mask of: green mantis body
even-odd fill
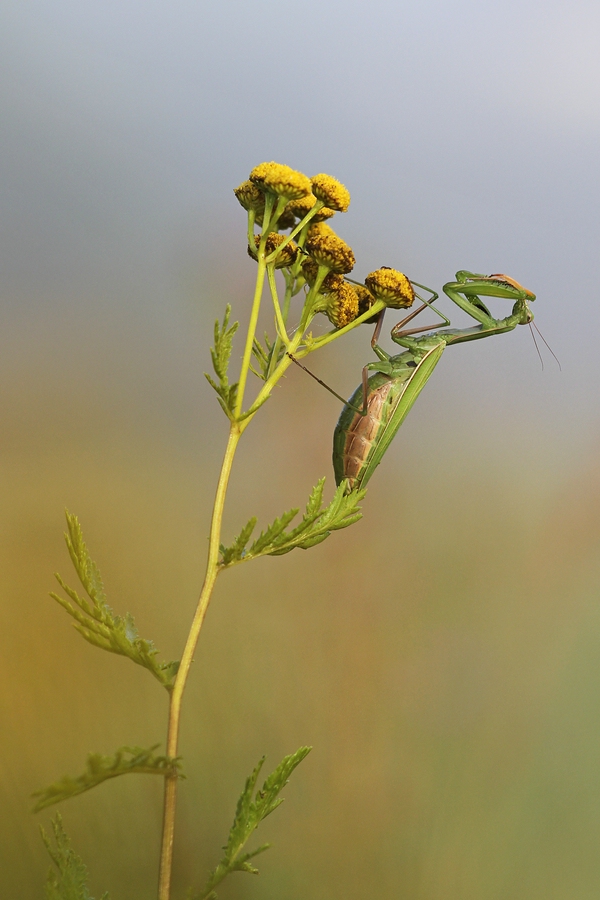
[[[536,296],[506,275],[483,276],[462,270],[456,273],[456,281],[443,285],[444,293],[480,324],[464,329],[443,329],[417,337],[411,336],[430,327],[402,330],[406,323],[429,304],[425,304],[392,329],[391,338],[406,350],[398,355],[390,356],[376,343],[377,331],[373,339],[373,348],[379,359],[363,368],[363,382],[344,407],[334,433],[333,460],[336,483],[348,478],[348,489],[358,489],[366,485],[448,345],[479,339],[513,330],[518,324],[528,324],[534,319],[528,305]],[[489,296],[513,300],[512,314],[503,319],[494,319],[480,297]],[[369,378],[368,371],[376,373]]]

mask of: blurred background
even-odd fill
[[[588,900],[600,891],[600,710],[598,310],[597,295],[600,107],[599,6],[591,0],[356,2],[254,2],[6,0],[0,13],[2,141],[1,570],[2,720],[0,850],[4,897],[39,898],[49,861],[37,830],[51,815],[31,816],[29,793],[66,773],[80,773],[87,753],[164,741],[166,696],[145,671],[86,645],[49,595],[55,570],[74,583],[62,537],[64,507],[78,514],[116,612],[130,611],[167,660],[179,656],[201,583],[212,498],[227,431],[225,419],[204,379],[214,323],[228,301],[246,325],[255,267],[246,255],[245,215],[231,192],[258,162],[274,159],[311,174],[329,172],[351,189],[351,209],[333,223],[357,254],[356,278],[387,264],[438,290],[459,268],[508,274],[536,292],[535,319],[563,369],[542,345],[543,370],[527,329],[448,350],[370,484],[362,522],[313,549],[226,572],[217,586],[186,695],[181,746],[188,778],[181,786],[174,897],[199,884],[218,859],[244,779],[263,753],[268,771],[302,743],[315,746],[284,792],[286,803],[258,832],[275,846],[260,860],[261,878],[234,875],[219,894],[224,900],[359,897],[412,900]],[[284,510],[303,505],[313,484],[325,473],[332,489],[331,438],[340,404],[295,369],[247,432],[234,469],[225,522],[226,540],[254,513],[263,525]],[[154,896],[161,811],[160,780],[137,776],[111,782],[62,806],[65,828],[89,867],[92,893],[125,900]],[[371,354],[367,328],[310,360],[314,371],[349,396]]]

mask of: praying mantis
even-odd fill
[[[512,331],[517,325],[532,323],[534,317],[528,305],[536,296],[513,279],[503,274],[483,275],[462,270],[456,273],[456,281],[445,284],[442,289],[450,299],[480,324],[466,329],[445,328],[431,331],[431,326],[406,329],[408,322],[425,309],[430,307],[450,325],[449,320],[431,305],[438,295],[427,288],[433,296],[394,327],[391,333],[392,341],[407,349],[395,356],[390,356],[377,343],[382,322],[380,318],[371,343],[379,360],[364,366],[362,383],[346,403],[334,432],[333,459],[336,484],[347,478],[347,490],[357,490],[366,486],[394,437],[432,373],[447,346]],[[502,319],[494,319],[480,296],[494,297],[512,300],[514,304],[510,315]],[[431,332],[420,337],[412,336],[424,331]]]

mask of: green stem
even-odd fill
[[[322,201],[317,200],[315,204],[307,214],[294,228],[291,232],[271,255],[268,259],[268,262],[273,261],[277,256],[295,237],[326,204]]]
[[[197,643],[219,570],[218,563],[222,518],[226,493],[234,456],[242,431],[236,422],[232,423],[218,482],[210,530],[208,557],[205,578],[171,695],[169,713],[166,751],[168,757],[178,756],[178,738],[182,699]],[[177,773],[165,777],[163,827],[159,879],[158,900],[169,900],[172,866],[177,784]]]
[[[266,233],[262,233],[258,249],[258,268],[255,291],[240,375],[237,401],[235,411],[236,420],[231,422],[229,437],[218,481],[211,523],[207,564],[204,581],[170,698],[166,750],[167,757],[177,758],[182,699],[199,637],[219,571],[219,551],[224,504],[233,461],[240,437],[260,407],[266,400],[291,363],[290,357],[286,354],[266,381],[250,409],[242,414],[243,397],[248,373],[267,266],[265,260]],[[178,777],[176,772],[171,772],[165,779],[163,825],[159,877],[158,900],[170,900],[170,890]],[[315,297],[326,272],[319,272],[316,283],[310,291],[300,325],[287,347],[288,352],[293,354],[297,352],[312,317],[310,313],[311,294]],[[384,305],[379,300],[368,313],[349,325],[325,336],[300,352],[302,356],[344,334]],[[265,220],[270,216],[269,202],[266,204]],[[285,325],[279,309],[280,324]],[[290,305],[286,295],[286,306]]]
[[[352,322],[340,329],[336,329],[319,338],[313,340],[308,347],[298,349],[304,336],[304,332],[310,323],[310,319],[301,323],[296,333],[287,347],[287,351],[272,374],[265,382],[251,406],[242,414],[238,420],[242,433],[258,410],[270,395],[275,385],[283,375],[292,362],[288,354],[292,354],[300,359],[341,337],[350,331],[359,326],[372,316],[380,312],[386,306],[383,301],[377,300],[370,309]]]
[[[287,324],[292,296],[292,292],[296,276],[292,274],[288,276],[284,276],[286,280],[286,289],[284,299],[283,307],[280,309],[276,288],[276,284],[271,288],[273,295],[273,301],[275,309],[275,315],[277,326],[277,335],[272,350],[268,368],[266,372],[267,379],[272,373],[274,364],[278,359],[280,348],[284,342],[284,338],[279,335],[285,335],[285,346],[289,346],[289,337],[287,334]]]
[[[275,347],[272,358],[276,358],[277,351],[282,342],[289,347],[289,336],[287,335],[285,319],[280,306],[277,292],[277,288],[275,280],[275,269],[271,266],[267,266],[267,277],[274,307],[277,331],[277,335],[275,343]],[[287,290],[286,292],[286,300],[287,298]],[[289,300],[288,302],[288,310],[289,308]]]
[[[247,228],[247,233],[248,245],[249,249],[254,249],[254,227],[256,216],[256,211],[251,209],[248,213]]]
[[[378,313],[387,306],[383,300],[377,300],[370,309],[342,328],[333,330],[319,338],[316,338],[309,349],[298,353],[299,359],[308,354],[306,353],[312,352],[332,342],[362,324],[374,315]]]
[[[245,348],[240,373],[236,405],[233,414],[238,417],[242,409],[244,392],[249,369],[260,306],[266,270],[264,246],[266,241],[266,235],[261,240],[258,252],[258,269],[255,289]]]

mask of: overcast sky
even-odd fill
[[[522,414],[536,414],[559,433],[575,431],[586,442],[598,435],[598,246],[600,102],[600,7],[597,2],[423,0],[419,4],[396,2],[209,3],[156,0],[83,3],[72,0],[4,0],[0,16],[2,86],[1,233],[3,248],[2,299],[8,373],[30,353],[43,355],[43,330],[62,327],[77,308],[80,328],[118,306],[135,314],[143,305],[168,332],[192,280],[198,293],[209,292],[207,323],[223,305],[214,295],[226,252],[229,292],[253,276],[243,250],[243,219],[231,191],[259,161],[275,159],[312,174],[324,170],[344,181],[353,195],[350,210],[335,226],[356,252],[358,278],[386,263],[437,289],[460,268],[509,274],[537,293],[536,321],[562,362],[562,375],[546,351],[543,375],[527,330],[454,353],[447,377],[476,373],[484,391],[503,378],[527,397]]]

